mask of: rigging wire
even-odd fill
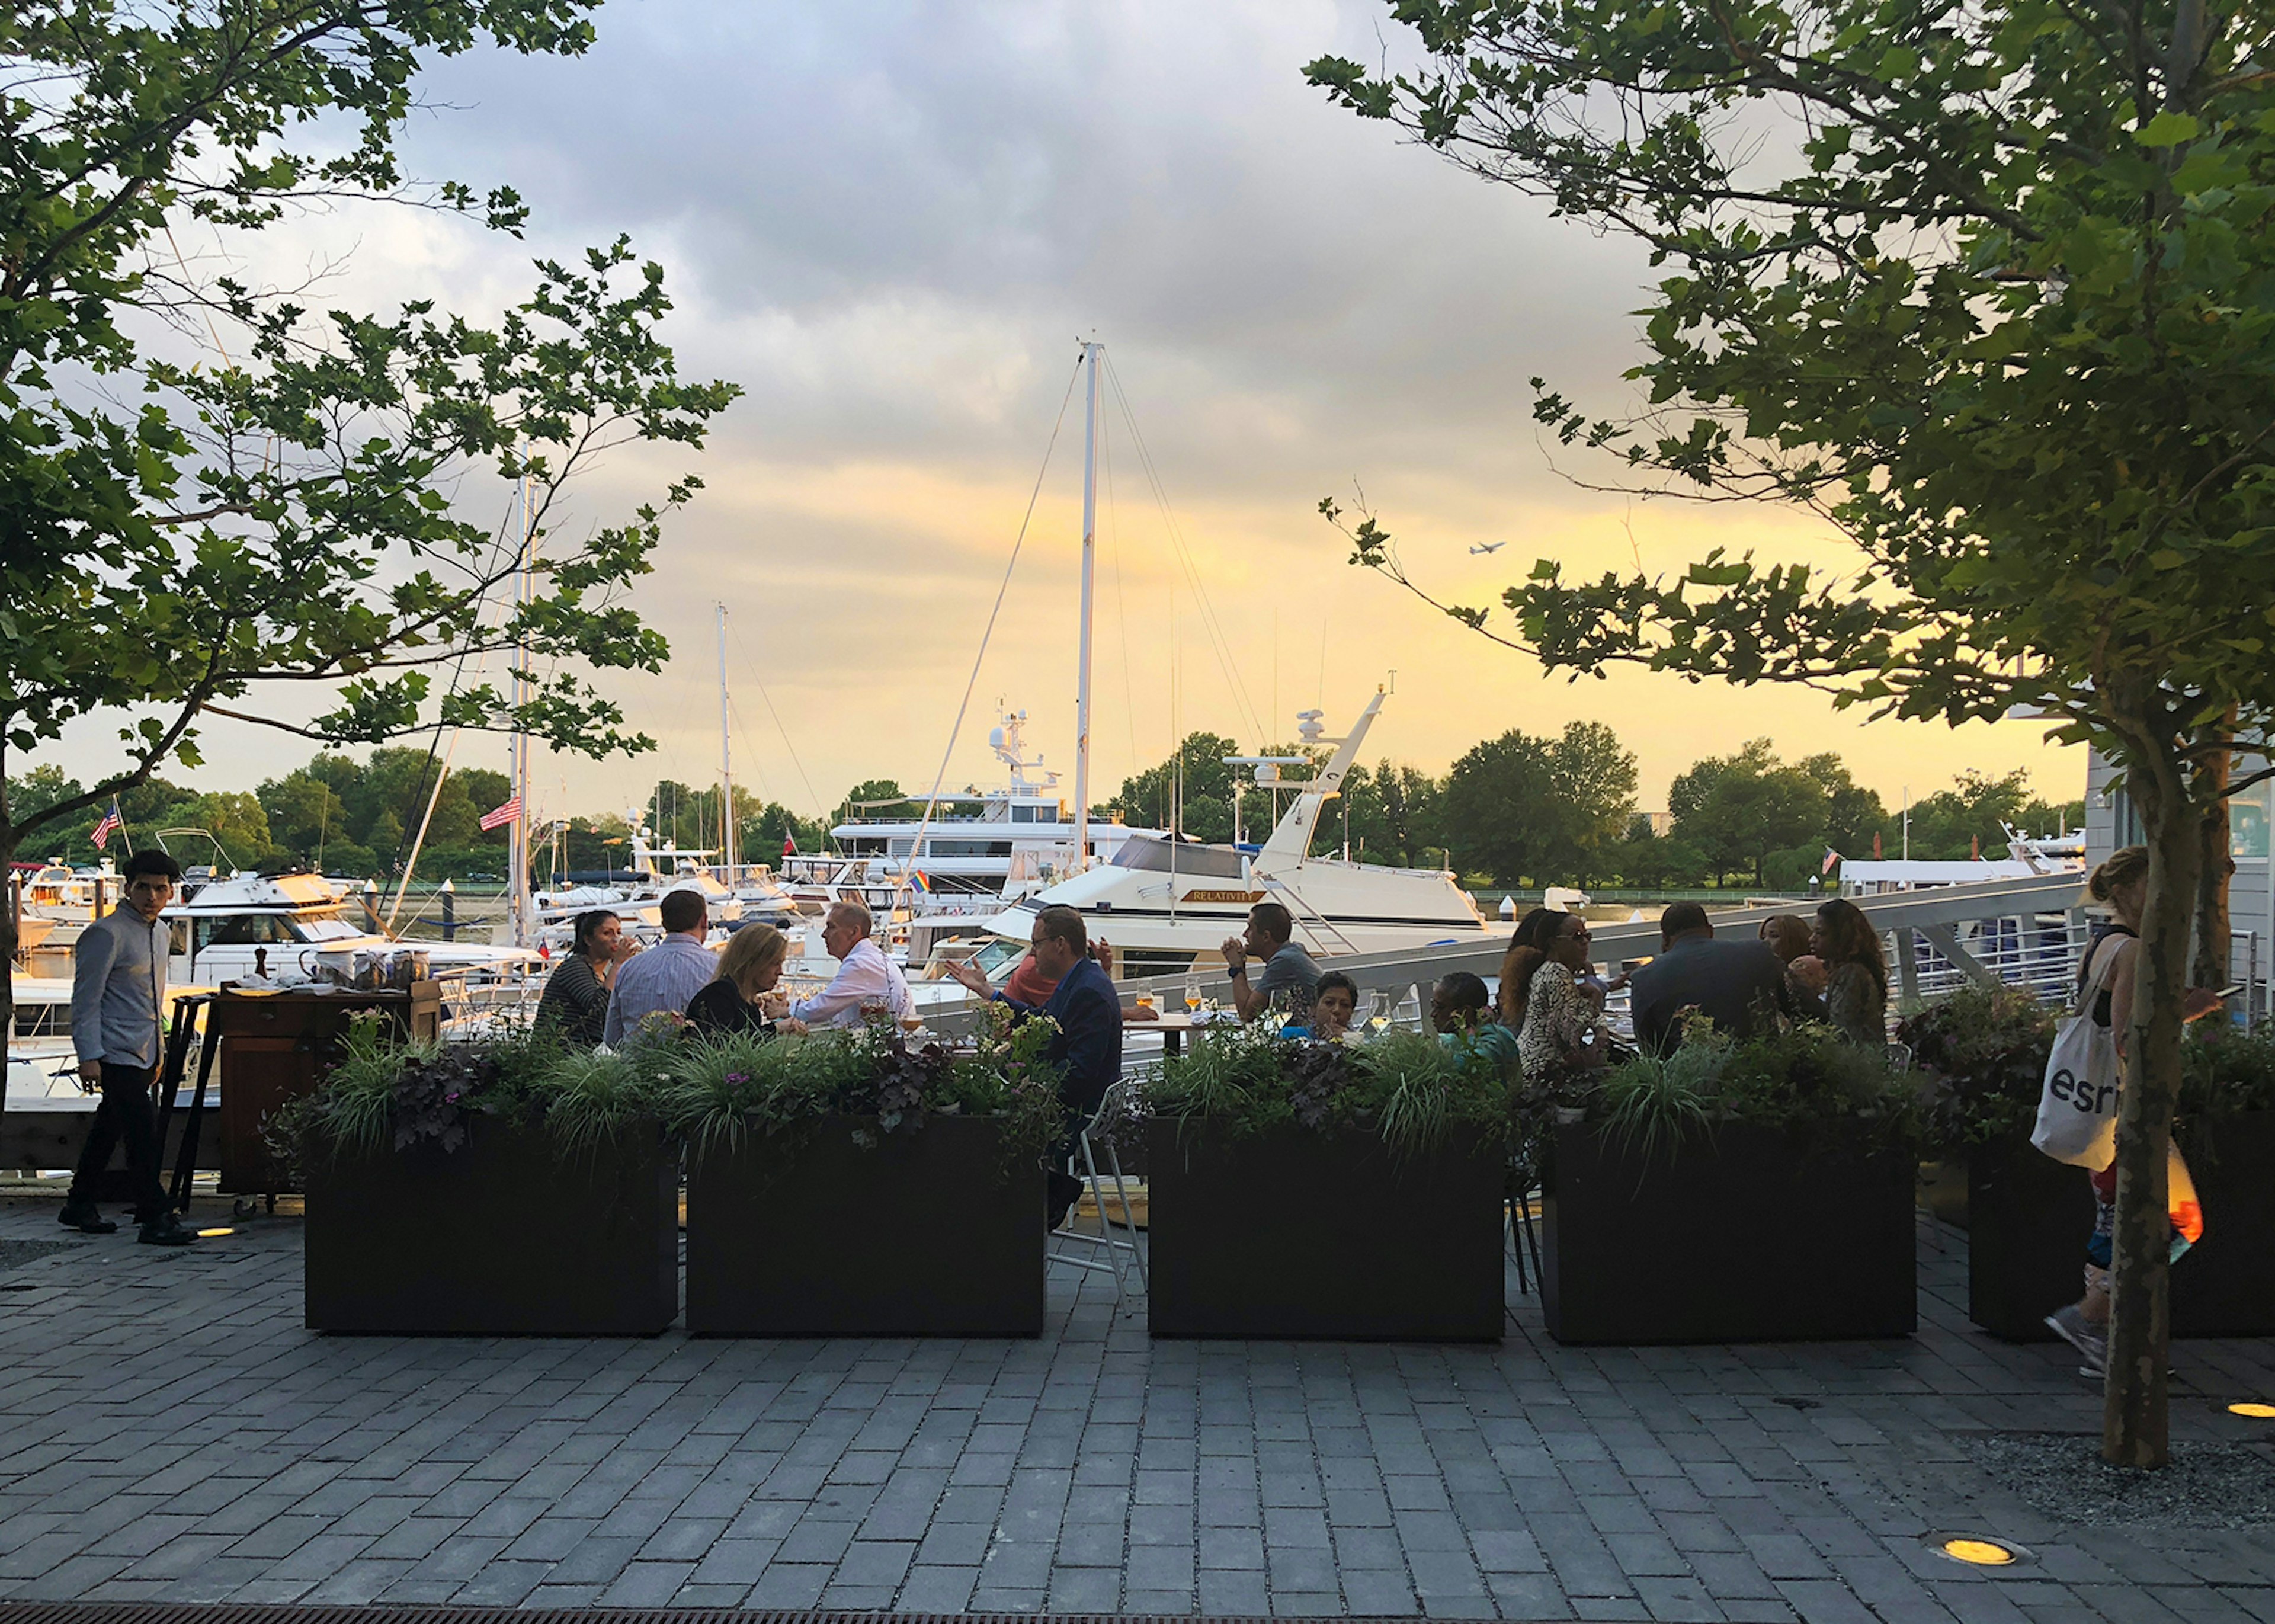
[[[733,638],[735,648],[762,698],[819,817],[826,818],[828,809],[822,802],[807,773],[766,685],[758,674],[757,665],[749,653],[738,633]]]
[[[965,715],[1025,537],[1028,532],[1054,449],[1062,430],[1075,384],[1081,375],[1082,360],[1078,358],[1069,377],[1049,440],[933,782],[911,848],[910,864],[917,863],[924,852],[926,836]]]
[[[1266,732],[1242,678],[1227,634],[1207,593],[1198,564],[1185,539],[1118,374],[1109,358],[1106,368],[1110,388],[1129,427],[1143,470],[1160,509],[1179,563],[1189,581],[1200,610],[1203,624],[1229,689],[1257,738],[1266,740]]]

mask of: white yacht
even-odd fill
[[[1221,942],[1240,933],[1251,907],[1266,899],[1281,903],[1294,918],[1296,940],[1319,958],[1416,948],[1472,943],[1499,933],[1450,872],[1400,868],[1307,855],[1321,812],[1337,795],[1386,697],[1379,690],[1344,740],[1306,740],[1339,748],[1314,780],[1294,785],[1296,798],[1261,847],[1253,851],[1134,831],[1100,863],[1029,896],[987,923],[993,933],[1020,943],[1030,939],[1034,914],[1047,905],[1065,904],[1084,913],[1091,936],[1113,944],[1119,977],[1143,977],[1221,965]],[[1277,782],[1260,767],[1258,782]]]
[[[1077,827],[1054,771],[1043,771],[1043,757],[1027,758],[1023,736],[1027,712],[1006,712],[989,736],[990,748],[1010,771],[1008,785],[986,789],[968,784],[958,793],[907,798],[916,816],[854,817],[829,831],[836,852],[783,858],[784,877],[802,907],[814,909],[843,897],[864,901],[881,919],[903,911],[915,920],[937,922],[941,915],[964,915],[976,927],[1008,903],[1044,890],[1078,872]],[[1162,833],[1111,823],[1087,825],[1088,842],[1095,857],[1108,861],[1130,841]]]
[[[540,955],[526,949],[465,941],[404,943],[346,918],[342,900],[322,877],[310,872],[269,876],[242,872],[210,882],[165,911],[174,936],[168,976],[176,983],[209,986],[254,978],[264,963],[270,978],[312,979],[324,958],[411,946],[424,954],[436,976],[465,975],[471,979],[503,979],[541,963]]]

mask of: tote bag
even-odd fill
[[[2119,1069],[2113,1032],[2094,1018],[2115,953],[2109,946],[2114,937],[2105,935],[2095,946],[2075,1010],[2059,1025],[2044,1073],[2040,1102],[2031,1143],[2054,1159],[2100,1172],[2113,1162],[2119,1099]]]

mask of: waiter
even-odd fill
[[[113,1234],[118,1226],[101,1215],[94,1193],[116,1145],[124,1139],[141,1243],[181,1247],[192,1241],[163,1195],[151,1091],[162,1060],[162,1022],[170,932],[161,918],[182,874],[178,864],[162,850],[144,850],[127,859],[123,905],[84,929],[75,946],[71,1028],[81,1079],[100,1085],[101,1099],[59,1221],[89,1234]]]

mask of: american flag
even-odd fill
[[[480,829],[487,832],[518,820],[522,816],[523,806],[522,797],[518,793],[480,819]]]
[[[1828,847],[1820,872],[1823,874],[1828,874],[1837,864],[1843,860],[1838,852]]]
[[[115,796],[109,810],[93,828],[90,836],[91,842],[97,850],[105,850],[110,835],[123,827],[123,820]]]

